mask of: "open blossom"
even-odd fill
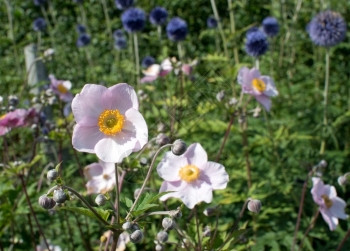
[[[162,196],[160,200],[164,201],[172,197],[181,199],[186,206],[191,209],[197,204],[203,201],[209,204],[212,200],[212,190],[225,189],[229,178],[224,166],[218,163],[208,161],[206,152],[199,143],[195,143],[190,145],[184,154],[179,156],[174,155],[172,152],[167,152],[157,168],[158,175],[164,179],[159,192],[172,192]]]
[[[58,95],[61,100],[65,102],[70,102],[73,98],[73,96],[70,90],[72,86],[72,84],[70,81],[66,80],[57,80],[53,74],[49,75],[50,83],[50,87],[56,95]]]
[[[142,115],[138,110],[139,105],[136,94],[133,88],[127,84],[123,83],[107,88],[101,85],[91,84],[86,84],[80,93],[75,96],[72,102],[72,112],[77,123],[73,130],[72,143],[75,149],[82,152],[95,153],[101,161],[117,163],[134,152],[138,151],[148,142],[148,130],[147,125]]]
[[[238,77],[238,83],[242,86],[243,92],[254,96],[257,101],[262,104],[267,111],[269,111],[271,107],[271,102],[270,97],[277,96],[278,92],[272,79],[268,76],[262,76],[258,69],[254,68],[250,69],[246,67],[242,67],[239,72]]]
[[[314,202],[319,205],[319,209],[326,223],[328,224],[331,231],[335,230],[335,229],[338,224],[338,219],[346,219],[349,217],[345,213],[345,209],[346,205],[345,201],[338,197],[334,186],[324,185],[323,181],[320,178],[314,177],[312,178],[313,186],[311,192]]]
[[[89,194],[94,193],[96,194],[101,193],[103,194],[109,191],[113,190],[116,184],[115,173],[115,164],[113,163],[109,163],[101,161],[98,162],[100,163],[93,163],[89,165],[84,168],[84,174],[88,181],[86,185],[88,193]]]
[[[0,116],[0,136],[1,136],[7,133],[12,129],[10,128],[23,127],[29,125],[31,121],[35,119],[36,115],[36,112],[34,108],[32,108],[27,110],[25,109],[17,109],[2,116]]]

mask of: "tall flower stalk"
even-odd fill
[[[328,129],[328,120],[327,116],[328,100],[329,81],[329,77],[330,59],[329,51],[328,47],[326,51],[325,62],[325,78],[324,95],[323,93],[324,99],[324,103],[323,122],[323,126],[325,131],[329,130]],[[321,144],[320,150],[320,154],[323,155],[326,149],[326,142],[325,138],[323,138]]]

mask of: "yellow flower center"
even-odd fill
[[[103,179],[108,180],[110,179],[110,176],[106,174],[104,174],[103,177]]]
[[[124,123],[124,116],[120,114],[119,109],[114,109],[116,110],[104,110],[100,115],[98,119],[98,122],[99,130],[103,133],[107,135],[111,135],[111,136],[115,135],[121,131],[123,127]]]
[[[252,80],[252,84],[255,89],[260,92],[264,92],[266,89],[266,85],[264,81],[260,79],[256,78],[255,78]]]
[[[320,197],[322,197],[327,208],[328,209],[332,207],[333,203],[331,199],[326,195],[325,194]]]
[[[60,93],[64,94],[68,92],[68,89],[64,86],[62,82],[57,85],[57,89]]]
[[[200,170],[197,166],[193,165],[187,165],[183,167],[179,170],[179,175],[181,179],[187,182],[192,182],[198,179],[200,175]]]

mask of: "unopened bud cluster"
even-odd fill
[[[137,224],[132,222],[126,221],[122,226],[122,228],[130,234],[130,241],[134,243],[138,243],[141,242],[144,236],[143,237],[143,232],[142,232]]]
[[[186,143],[182,140],[180,139],[176,139],[178,140],[175,140],[171,149],[171,150],[173,154],[178,156],[183,154],[185,151],[186,153],[187,147]]]

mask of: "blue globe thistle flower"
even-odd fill
[[[168,13],[166,9],[162,7],[155,7],[150,13],[150,14],[149,18],[151,23],[155,25],[163,25],[165,23],[168,16]]]
[[[144,11],[138,8],[130,8],[123,12],[122,17],[122,21],[124,29],[129,32],[135,32],[140,31],[144,28],[146,19],[146,16]]]
[[[38,18],[36,18],[33,23],[33,27],[34,31],[41,31],[45,30],[46,26],[46,22],[44,18],[40,17]]]
[[[114,47],[118,50],[122,50],[126,48],[127,46],[127,42],[125,38],[123,37],[119,37],[121,38],[116,39],[114,45]]]
[[[272,37],[277,35],[279,31],[279,25],[277,19],[273,17],[267,17],[263,20],[262,25],[263,29],[267,36],[268,36]]]
[[[175,17],[170,20],[166,28],[167,34],[169,39],[176,42],[184,40],[186,38],[188,31],[187,22],[182,19],[178,17]]]
[[[115,4],[118,9],[123,10],[124,10],[132,6],[133,6],[134,2],[134,0],[115,0]]]
[[[147,68],[150,66],[155,63],[155,59],[154,58],[150,56],[147,56],[143,58],[142,63],[141,62],[142,67]]]
[[[210,28],[217,28],[218,24],[218,21],[213,17],[208,17],[207,22],[207,27]]]
[[[114,31],[113,33],[113,37],[116,41],[118,38],[124,37],[124,33],[122,29],[118,29]]]
[[[246,38],[250,33],[254,32],[259,31],[259,28],[257,27],[253,27],[249,29],[248,29],[246,33]]]
[[[43,5],[46,3],[46,0],[34,0],[34,5],[38,6]]]
[[[340,14],[336,12],[328,10],[320,13],[314,17],[308,25],[307,30],[312,41],[317,45],[328,47],[336,45],[342,41],[343,41],[346,35],[346,24],[344,20]]]
[[[88,34],[84,33],[82,35],[81,33],[76,43],[77,47],[82,47],[86,46],[90,43],[91,39],[91,38]]]
[[[248,31],[246,37],[246,42],[245,47],[246,51],[250,56],[257,57],[263,55],[268,49],[268,45],[267,36],[262,31],[258,29],[259,30]]]
[[[86,27],[84,25],[78,24],[76,28],[77,32],[80,34],[86,33]]]

